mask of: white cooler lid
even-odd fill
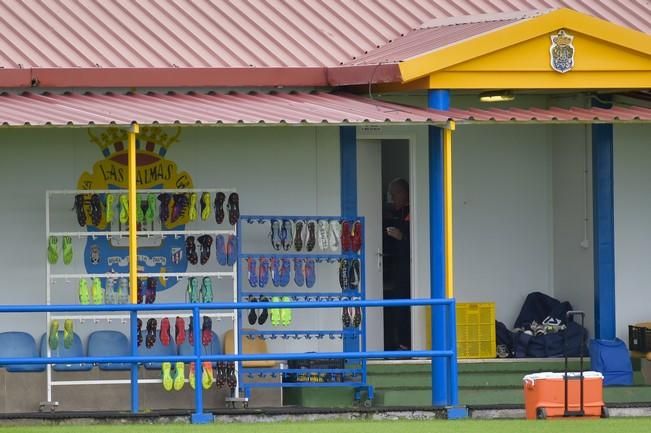
[[[528,382],[535,382],[536,380],[551,379],[563,379],[565,374],[556,372],[541,372],[527,375],[523,377],[523,381]],[[584,371],[583,374],[584,378],[598,378],[603,379],[602,373],[594,371]],[[567,372],[568,377],[579,377],[581,373],[577,372]]]

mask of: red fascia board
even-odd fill
[[[16,88],[31,87],[32,84],[31,79],[32,78],[30,69],[10,69],[0,68],[0,88]]]
[[[372,83],[374,84],[385,83],[399,83],[403,80],[397,63],[390,63],[388,64],[364,65],[331,67],[327,69],[328,78],[328,83],[332,86],[339,86],[356,85]]]
[[[375,83],[392,83],[402,81],[398,64],[346,66],[328,68],[324,67],[276,67],[254,68],[41,68],[19,69],[0,69],[0,88],[18,88],[33,87],[56,88],[165,87],[188,88],[205,87],[317,87],[367,84],[371,80]]]
[[[314,86],[327,86],[327,74],[324,67],[298,67],[294,68],[276,67],[268,68],[33,68],[31,72],[32,76],[29,83],[39,87],[60,88],[124,87],[241,87]]]

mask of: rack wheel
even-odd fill
[[[367,399],[363,401],[363,406],[366,408],[368,408],[372,407],[372,401],[373,400]]]
[[[249,402],[248,398],[243,398],[241,397],[239,398],[230,397],[226,399],[225,404],[227,408],[237,409],[238,408],[248,408]]]
[[[610,417],[608,408],[606,406],[602,406],[601,411],[601,418],[608,418]]]
[[[58,407],[59,403],[55,401],[56,402],[41,402],[39,406],[39,411],[42,412],[47,412],[54,413]]]
[[[536,413],[536,418],[539,419],[543,420],[547,418],[547,415],[546,408],[542,407],[541,408],[537,408]]]

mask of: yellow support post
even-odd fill
[[[137,303],[137,213],[136,192],[137,188],[136,181],[137,164],[136,157],[136,136],[139,132],[139,125],[134,123],[128,133],[128,207],[129,229],[129,263],[130,285],[130,298],[132,305]]]
[[[446,277],[446,297],[450,298],[454,297],[454,268],[453,245],[453,216],[452,201],[453,197],[452,192],[452,133],[455,129],[455,125],[454,121],[450,121],[444,130],[443,134],[444,170],[444,210],[445,232],[445,255]]]

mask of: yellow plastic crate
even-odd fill
[[[495,303],[456,303],[456,312],[457,346],[458,358],[496,358],[495,308]]]

